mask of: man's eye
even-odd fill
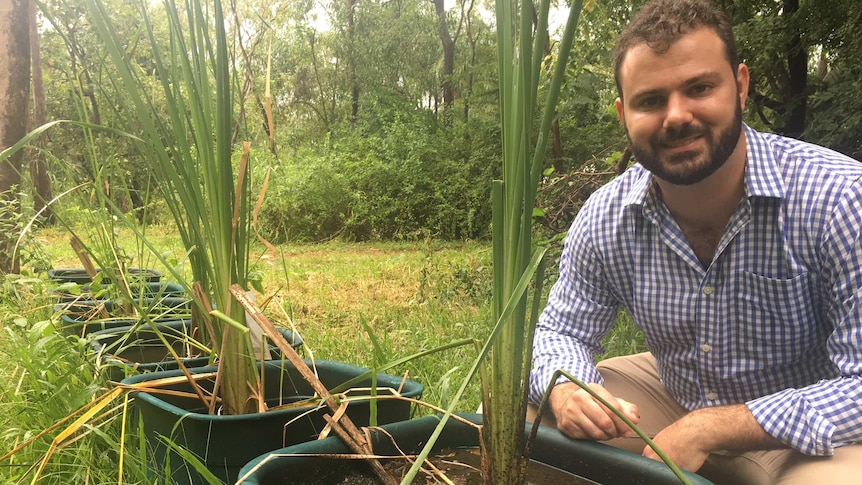
[[[692,94],[700,95],[707,94],[712,88],[713,87],[707,84],[701,84],[699,85],[695,85],[691,90]]]
[[[658,107],[661,103],[661,99],[658,97],[648,97],[640,100],[638,104],[640,108],[645,109],[649,109]]]

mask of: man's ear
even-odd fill
[[[740,63],[737,69],[736,81],[741,107],[744,111],[748,95],[750,78],[750,74],[746,64]]]
[[[622,100],[618,97],[615,101],[615,106],[619,121],[625,128],[625,116],[623,104]]]

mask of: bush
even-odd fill
[[[490,184],[494,168],[498,166],[496,149],[466,149],[463,135],[437,130],[434,124],[421,119],[396,118],[392,123],[371,132],[358,127],[347,130],[322,148],[299,152],[275,177],[259,218],[259,225],[266,238],[275,243],[287,240],[318,241],[338,236],[356,241],[386,239],[415,240],[431,237],[452,240],[487,237],[490,220]]]
[[[266,200],[259,216],[259,224],[266,238],[276,244],[288,241],[318,241],[332,238],[342,232],[356,202],[356,196],[349,187],[347,177],[329,159],[311,154],[298,156],[290,166],[276,167],[271,175],[271,181]]]

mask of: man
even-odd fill
[[[860,483],[862,475],[862,421],[862,164],[825,148],[753,130],[742,122],[749,82],[748,68],[738,61],[730,20],[707,0],[657,0],[646,4],[621,35],[615,56],[616,108],[638,163],[588,199],[570,229],[560,264],[560,275],[537,327],[530,400],[537,404],[556,369],[564,368],[585,382],[645,430],[678,465],[723,483],[771,484]],[[559,379],[549,398],[549,411],[561,431],[574,438],[601,440],[658,459],[621,420],[568,380]],[[626,308],[646,336],[649,353],[609,359],[594,367],[593,359],[622,306]]]

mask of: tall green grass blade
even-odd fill
[[[490,334],[479,351],[461,385],[452,398],[450,403],[437,426],[426,444],[417,456],[413,465],[402,479],[401,485],[409,485],[419,471],[424,460],[428,457],[451,414],[462,396],[476,375],[484,365],[508,320],[515,311],[518,303],[524,295],[538,268],[542,263],[546,252],[545,248],[539,248],[534,253],[530,263],[513,290],[512,295],[501,310],[500,314]],[[483,401],[485,396],[483,392]]]
[[[532,220],[547,137],[557,101],[567,58],[572,45],[582,4],[578,0],[571,8],[563,40],[559,46],[557,64],[547,95],[538,135],[534,142],[533,117],[538,106],[538,89],[550,1],[542,0],[536,17],[538,25],[533,29],[533,2],[498,0],[496,6],[503,158],[503,180],[495,184],[492,192],[494,253],[494,295],[495,317],[499,317],[500,302],[510,300],[516,281],[524,277],[532,247]],[[500,485],[523,483],[526,464],[523,454],[522,432],[525,412],[525,396],[529,371],[533,327],[538,316],[537,305],[527,315],[527,294],[522,294],[493,344],[487,371],[482,372],[484,425],[483,429],[485,482]]]
[[[369,426],[377,426],[377,383],[378,365],[386,360],[383,350],[375,334],[364,318],[360,317],[360,323],[371,341],[374,355],[373,364],[371,368],[371,399],[369,402]]]
[[[168,115],[168,122],[162,121],[160,111],[155,108],[146,87],[129,61],[108,13],[100,0],[86,0],[94,24],[116,69],[119,84],[141,132],[143,158],[147,162],[187,250],[194,280],[200,283],[217,309],[236,322],[244,322],[244,310],[232,300],[229,289],[233,283],[246,287],[250,217],[248,164],[243,163],[235,174],[232,157],[233,111],[236,100],[232,88],[232,60],[229,54],[224,14],[220,0],[215,0],[205,7],[201,0],[186,0],[180,7],[175,0],[165,0],[164,5],[168,20],[170,49],[162,51],[149,16],[150,2],[139,0],[137,6],[142,18]],[[257,411],[257,405],[251,398],[251,391],[259,386],[250,337],[244,332],[230,332],[230,327],[215,319],[210,344],[220,350],[219,363],[224,383],[222,397],[226,414],[238,414]],[[198,318],[207,318],[208,308],[199,307]]]
[[[375,370],[378,372],[385,372],[389,370],[403,365],[413,360],[438,353],[447,350],[472,344],[476,341],[472,339],[460,339],[455,341],[430,349],[412,354],[399,359],[394,360],[381,365]],[[355,377],[329,390],[333,395],[342,392],[359,383],[371,377],[374,371],[371,370]]]
[[[166,437],[162,436],[161,438],[167,445],[169,450],[173,451],[183,459],[185,463],[191,466],[194,471],[198,473],[200,479],[203,479],[209,485],[224,485],[224,482],[216,476],[198,456]]]

